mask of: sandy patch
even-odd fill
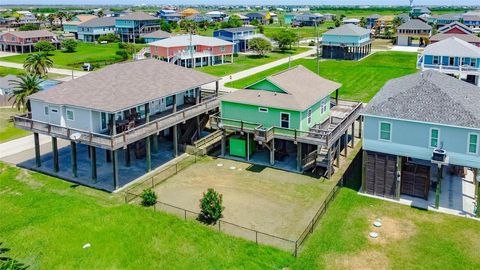
[[[348,254],[342,255],[333,260],[333,262],[328,264],[327,269],[341,269],[370,270],[380,270],[389,269],[389,261],[387,257],[383,253],[376,251],[363,251],[357,254]]]
[[[374,227],[373,225],[370,225],[369,230],[375,232],[379,234],[378,238],[374,239],[369,237],[367,232],[366,235],[371,243],[383,244],[387,244],[401,240],[404,240],[409,238],[416,234],[416,226],[409,220],[400,219],[388,217],[381,217],[380,219],[383,227]],[[369,220],[371,224],[377,219],[371,216]]]

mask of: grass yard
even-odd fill
[[[300,257],[294,262],[291,269],[432,269],[480,269],[480,222],[465,218],[415,209],[407,206],[366,197],[359,195],[353,190],[344,188],[318,225],[314,233],[308,240]],[[378,218],[382,219],[382,227],[377,229],[371,225]],[[368,235],[372,230],[379,233],[378,239],[370,239]]]
[[[22,75],[26,73],[23,69],[19,69],[15,68],[7,67],[0,66],[0,77],[3,77],[9,75]],[[48,75],[48,79],[56,79],[64,77],[67,77],[64,75],[52,73],[49,73]],[[0,60],[1,62],[3,58],[0,58]]]
[[[329,181],[322,178],[315,178],[301,174],[291,173],[266,167],[252,165],[247,163],[219,158],[206,157],[170,178],[155,188],[160,201],[198,213],[200,210],[198,206],[203,193],[209,188],[213,188],[222,194],[225,208],[223,220],[251,229],[292,240],[296,240],[305,229],[335,184],[335,181]]]
[[[368,102],[388,80],[410,74],[416,72],[416,61],[417,57],[415,53],[393,52],[378,52],[360,61],[350,61],[328,60],[320,61],[320,75],[326,78],[342,83],[342,87],[340,90],[340,97],[344,99]],[[226,83],[225,86],[235,88],[243,88],[256,82],[268,76],[288,68],[288,64],[285,64],[236,81]],[[301,64],[313,71],[316,72],[316,60],[312,59],[299,59],[292,62],[292,66]]]
[[[120,195],[113,195],[76,185],[47,176],[19,169],[0,163],[0,241],[5,243],[1,246],[11,248],[9,255],[32,266],[28,269],[223,269],[227,268],[242,269],[280,269],[290,266],[294,259],[289,253],[218,233],[193,221],[184,221],[170,215],[133,205],[125,204]],[[81,247],[89,242],[92,246],[86,250]]]
[[[265,36],[271,38],[276,34],[279,32],[287,30],[291,31],[297,34],[300,39],[310,38],[314,38],[316,35],[315,31],[315,27],[311,27],[307,26],[303,27],[297,27],[293,28],[288,26],[284,27],[276,25],[270,26],[271,25],[268,25],[264,26],[264,32]],[[319,35],[323,34],[324,32],[328,31],[328,27],[334,27],[334,23],[332,22],[327,22],[320,24],[318,27],[318,31]]]
[[[274,51],[270,53],[264,57],[260,57],[256,55],[251,55],[239,54],[239,56],[234,58],[234,64],[228,64],[209,66],[196,69],[202,71],[209,74],[217,76],[224,76],[245,70],[259,66],[265,64],[293,55],[307,51],[309,48],[302,47],[298,47],[291,50],[283,51]]]
[[[101,66],[121,61],[121,57],[115,54],[119,49],[117,43],[107,44],[101,44],[85,43],[79,42],[76,51],[72,53],[68,53],[58,50],[51,53],[50,57],[53,61],[56,68],[62,68],[71,69],[72,65],[76,69],[80,69],[82,65],[86,62],[94,64],[95,63]],[[29,54],[23,54],[21,55],[17,55],[1,58],[0,60],[18,63],[23,63]],[[145,45],[138,45],[139,48]]]
[[[0,108],[0,143],[19,138],[30,134],[31,133],[24,130],[15,128],[12,121],[10,121],[11,116],[12,116],[19,113],[16,109],[10,108]]]

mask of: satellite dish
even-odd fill
[[[81,134],[79,133],[74,133],[70,135],[70,139],[74,141],[76,141],[80,139],[81,138]]]

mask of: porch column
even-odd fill
[[[197,88],[195,91],[196,104],[199,104],[201,101],[201,92],[200,88]]]
[[[250,137],[249,133],[246,133],[246,159],[248,162],[250,159]]]
[[[344,156],[347,157],[348,155],[348,130],[346,130],[344,134]]]
[[[234,61],[234,56],[232,52],[231,57],[231,63],[235,62]]]
[[[359,127],[358,138],[362,138],[362,124],[363,120],[361,115],[358,119],[359,125]]]
[[[158,135],[156,134],[152,135],[151,137],[153,144],[153,150],[156,154],[159,150],[158,141]]]
[[[275,147],[274,138],[271,139],[270,154],[270,165],[272,165],[273,166],[275,162],[274,156],[275,152]]]
[[[224,55],[222,55],[221,58],[221,64],[224,64]]]
[[[478,178],[479,177],[478,172],[479,169],[475,168],[473,169],[474,173],[474,180],[476,195],[476,203],[477,207],[475,215],[477,216],[475,217],[480,217],[480,182]]]
[[[130,145],[127,145],[124,150],[124,156],[125,162],[125,166],[128,167],[131,165],[130,149]]]
[[[201,131],[202,131],[201,129],[200,116],[196,116],[196,121],[197,131],[197,135],[198,137],[196,138],[200,139],[201,135]]]
[[[335,100],[336,104],[334,105],[338,106],[339,93],[339,89],[336,89],[335,94]]]
[[[113,178],[113,185],[115,191],[119,186],[118,183],[119,182],[118,165],[118,150],[112,150],[112,160]]]
[[[177,157],[178,155],[178,125],[174,125],[173,128],[173,140],[174,156]],[[173,106],[172,111],[174,114],[177,110],[177,98],[176,93],[173,97]]]
[[[366,174],[367,154],[365,150],[362,150],[362,182],[361,189],[363,193],[366,193]]]
[[[300,171],[302,170],[302,143],[298,142],[297,143],[297,170]]]
[[[215,96],[217,96],[218,98],[219,90],[219,81],[216,81],[215,84]]]
[[[72,141],[70,142],[71,148],[71,158],[72,174],[75,178],[78,176],[77,171],[77,151],[76,142]]]
[[[338,140],[336,144],[336,167],[338,167],[339,169],[340,165],[340,140]]]
[[[332,174],[332,147],[328,147],[327,162],[327,179],[330,179]]]
[[[91,179],[95,182],[96,182],[97,176],[97,172],[96,155],[96,148],[93,146],[89,146],[91,154]]]
[[[226,146],[225,130],[222,130],[221,145],[221,156],[225,156]]]
[[[437,171],[437,184],[435,198],[435,208],[438,209],[439,207],[440,201],[441,187],[441,183],[443,176],[443,166],[441,165],[439,165]]]
[[[58,172],[59,170],[58,150],[57,143],[57,139],[56,137],[52,137],[52,144],[53,160],[53,164],[54,172]]]
[[[148,173],[151,169],[151,144],[151,140],[150,136],[149,136],[145,138],[146,146],[146,170]],[[147,103],[143,106],[145,106],[145,120],[147,124],[150,120],[150,112],[149,103]]]
[[[401,156],[397,156],[396,167],[396,184],[395,197],[398,201],[400,199],[401,187],[401,181],[402,163],[402,158]]]
[[[352,124],[352,128],[351,126],[352,129],[351,134],[352,132],[351,143],[351,147],[354,148],[355,132],[355,120]]]
[[[34,136],[35,152],[36,166],[39,167],[41,167],[41,157],[40,150],[39,135],[38,133],[34,133]]]

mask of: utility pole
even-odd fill
[[[315,21],[315,28],[316,40],[315,44],[316,48],[316,57],[317,71],[317,75],[321,75],[319,73],[320,69],[319,62],[319,39],[317,23],[319,22]]]

